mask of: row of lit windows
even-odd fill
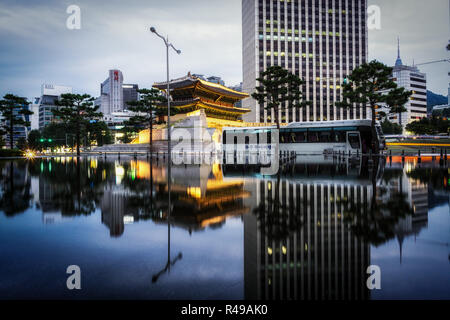
[[[339,14],[339,10],[344,15],[348,13],[346,10],[341,10],[325,9],[321,8],[323,9],[317,9],[314,11],[316,15],[317,14],[321,13],[324,14],[328,13],[329,14]],[[288,16],[291,15],[291,11],[289,9],[287,12]],[[266,23],[268,24],[272,21],[270,20],[266,20]],[[280,10],[280,13],[283,14],[284,12],[284,10]],[[276,23],[279,21],[275,20],[274,19],[274,23]],[[270,8],[266,6],[266,10]],[[293,13],[297,14],[297,10]],[[363,16],[362,13],[361,16]],[[358,15],[357,13],[356,15]],[[364,15],[365,17],[365,14]]]
[[[295,42],[300,42],[300,37],[296,36],[295,37],[289,36],[279,36],[275,35],[271,36],[272,35],[266,35],[264,38],[264,35],[260,34],[259,36],[259,40],[273,40],[277,41],[278,39],[281,41],[286,41],[284,40],[291,41],[294,39]],[[308,42],[312,43],[315,40],[311,37],[308,37]],[[307,40],[307,38],[305,37],[301,37],[301,42],[306,42]],[[339,35],[336,36],[339,37]]]
[[[340,33],[338,32],[315,31],[315,33],[314,34],[318,36],[318,35],[327,36],[325,35],[340,37]],[[308,32],[305,30],[301,30],[301,34],[303,35],[310,34],[308,35],[313,35],[313,33],[310,29]],[[287,33],[288,35],[292,35],[292,29],[287,29]],[[297,28],[296,30],[295,28],[294,33],[298,36],[300,31]],[[266,28],[266,33],[271,33],[271,28]],[[273,28],[273,33],[278,33],[278,28]],[[280,29],[280,33],[285,33],[286,29],[282,28]],[[263,32],[263,28],[259,28],[259,32],[261,33]]]
[[[287,56],[292,57],[293,54],[290,52],[287,53],[282,51],[283,52],[279,52],[275,51],[275,52],[270,51],[266,51],[265,55],[268,57],[269,57],[273,55],[275,57],[279,57],[277,56],[283,57]],[[312,59],[314,57],[313,53],[305,54],[307,53],[301,53],[301,54],[297,52],[293,55],[296,57],[300,57],[304,58],[308,57]],[[260,56],[262,56],[264,52],[260,52]],[[326,65],[326,61],[322,64]],[[319,54],[316,54],[316,56],[319,56]]]

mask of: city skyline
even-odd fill
[[[119,69],[126,74],[125,83],[137,83],[141,87],[149,87],[155,82],[165,79],[165,51],[162,45],[152,37],[148,28],[154,24],[162,34],[169,34],[170,40],[182,50],[182,54],[171,59],[171,78],[176,78],[189,72],[220,75],[227,85],[239,84],[242,80],[241,0],[211,3],[202,0],[189,5],[192,9],[187,11],[183,3],[172,1],[166,3],[133,1],[125,7],[117,1],[108,2],[108,7],[99,2],[94,3],[82,1],[77,3],[81,10],[81,30],[68,30],[65,22],[70,15],[65,12],[71,1],[49,1],[37,4],[25,1],[20,4],[6,0],[0,7],[0,32],[2,39],[0,90],[2,94],[10,92],[26,97],[30,100],[39,95],[41,83],[51,83],[72,86],[75,92],[99,96],[98,85],[103,80],[106,70]],[[432,0],[433,4],[400,0],[394,3],[384,0],[369,0],[367,5],[378,5],[381,9],[381,30],[369,30],[368,60],[377,59],[390,66],[394,65],[396,54],[396,39],[400,36],[403,62],[407,65],[446,58],[448,54],[445,48],[448,38],[448,2],[441,0]],[[421,71],[427,74],[429,90],[446,96],[448,85],[447,68],[442,64],[421,66]],[[423,18],[428,24],[418,23]],[[213,4],[218,10],[209,10]]]

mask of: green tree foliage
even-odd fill
[[[430,118],[423,118],[418,121],[412,122],[406,125],[406,130],[418,135],[432,135],[442,133],[449,133],[450,125],[450,120],[445,120],[438,117],[434,117]]]
[[[6,94],[0,102],[0,116],[5,120],[0,126],[0,135],[8,135],[9,137],[10,148],[13,149],[14,147],[14,127],[21,126],[27,127],[30,126],[30,122],[24,120],[24,116],[33,114],[33,112],[25,108],[29,103],[26,98],[16,96],[12,94]]]
[[[99,146],[100,146],[113,143],[113,137],[110,130],[105,122],[101,121],[93,121],[95,122],[90,122],[87,126],[87,132],[89,137],[89,141],[90,143],[95,142]]]
[[[23,151],[28,149],[28,145],[27,141],[24,137],[20,137],[17,141],[16,145],[18,149]]]
[[[28,135],[28,145],[30,149],[34,150],[38,150],[38,151],[42,150],[42,146],[40,142],[41,136],[41,134],[39,130],[31,130]]]
[[[450,118],[450,107],[448,108],[447,108],[439,110],[434,110],[432,114],[433,117],[448,118]]]
[[[129,109],[136,114],[132,117],[125,124],[126,128],[124,136],[128,137],[127,132],[137,132],[144,129],[149,128],[150,134],[149,144],[150,152],[152,151],[153,125],[155,121],[157,110],[161,111],[161,106],[167,99],[161,95],[161,91],[153,88],[151,89],[142,89],[138,90],[140,97],[139,101],[134,101],[128,102]]]
[[[130,143],[136,135],[136,134],[139,130],[135,127],[132,125],[128,125],[126,124],[119,130],[123,135],[117,139],[120,139],[118,140],[125,144]]]
[[[412,93],[403,89],[405,88],[398,88],[396,83],[392,80],[392,68],[388,67],[380,62],[374,60],[364,64],[353,70],[351,75],[347,77],[342,86],[342,91],[343,101],[335,103],[338,107],[349,108],[355,107],[359,108],[361,104],[370,108],[372,116],[372,133],[375,138],[377,136],[375,127],[376,122],[376,110],[379,105],[383,103],[387,105],[391,112],[401,112]],[[379,152],[379,142],[375,141],[374,151]]]
[[[90,121],[100,118],[103,114],[101,112],[97,112],[99,106],[94,106],[93,102],[94,98],[87,94],[79,95],[81,94],[61,94],[61,99],[56,101],[56,105],[60,107],[52,112],[56,116],[67,126],[73,128],[75,134],[77,150],[77,156],[80,157],[80,149],[82,132],[87,130]]]
[[[59,122],[49,123],[43,130],[39,138],[39,143],[41,147],[40,149],[45,148],[45,149],[49,148],[53,149],[54,148],[65,146],[66,142],[66,134],[67,136],[68,144],[72,140],[70,134],[70,128],[66,124]]]
[[[402,134],[402,132],[403,130],[401,125],[394,123],[391,122],[387,119],[386,119],[380,123],[384,134]]]
[[[256,87],[256,91],[251,95],[261,105],[265,105],[265,110],[274,110],[277,127],[279,130],[280,124],[279,113],[286,104],[288,109],[305,106],[307,103],[303,101],[303,94],[300,88],[306,83],[290,71],[289,71],[279,66],[272,66],[262,73],[260,77],[256,79],[260,85]]]

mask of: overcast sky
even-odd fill
[[[0,8],[0,95],[10,92],[30,98],[40,95],[40,85],[44,83],[72,86],[77,93],[87,93],[98,97],[101,82],[107,78],[108,70],[116,68],[124,72],[124,83],[137,83],[141,87],[150,87],[153,82],[165,80],[165,51],[162,41],[147,30],[153,24],[161,34],[169,34],[171,42],[183,52],[180,56],[171,53],[171,78],[181,77],[189,72],[221,76],[229,86],[242,82],[241,0],[198,0],[186,1],[176,0],[156,1],[152,0],[104,1],[83,0],[37,1],[1,0]],[[445,48],[449,38],[449,0],[369,0],[369,4],[377,4],[381,9],[381,30],[369,30],[369,59],[375,58],[389,65],[394,64],[396,57],[396,38],[400,37],[403,63],[412,64],[413,60],[417,63],[450,57]],[[421,67],[428,77],[428,88],[435,92],[447,95],[449,62]],[[81,30],[70,30],[66,28],[67,7],[74,4],[81,8]]]

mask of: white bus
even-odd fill
[[[371,120],[344,120],[342,121],[304,122],[296,122],[280,128],[278,143],[280,151],[292,151],[298,154],[318,154],[338,152],[342,152],[354,154],[366,154],[375,150],[375,143],[378,143],[380,151],[385,149],[385,140],[379,123],[376,124],[377,137],[372,137]],[[269,126],[265,127],[233,127],[223,128],[222,135],[223,152],[246,151],[252,152],[257,151],[269,151],[274,149],[276,141],[272,141],[276,126]]]

